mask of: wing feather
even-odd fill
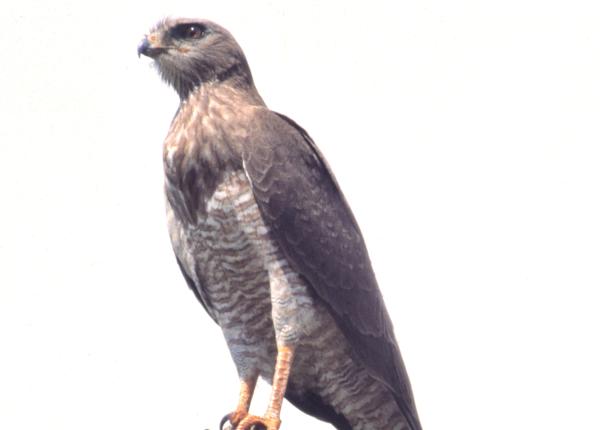
[[[257,128],[249,138],[243,156],[244,166],[262,215],[269,225],[272,235],[292,265],[308,282],[315,292],[325,303],[359,359],[371,374],[389,387],[412,429],[420,429],[410,385],[396,342],[392,325],[376,281],[360,229],[334,177],[320,152],[306,132],[288,117],[265,110],[256,121]]]

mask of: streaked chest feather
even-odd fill
[[[193,224],[182,221],[172,210],[170,216],[170,228],[175,252],[189,269],[197,285],[203,285],[200,293],[212,307],[213,313],[227,336],[242,336],[258,339],[267,335],[284,340],[296,339],[311,329],[315,319],[311,317],[314,307],[314,301],[305,284],[290,266],[271,238],[254,198],[250,185],[243,171],[231,171],[225,174],[206,203],[205,210]],[[171,189],[167,183],[167,193]]]
[[[189,100],[182,104],[172,123],[163,148],[163,163],[167,183],[172,189],[167,188],[167,198],[179,217],[190,223],[197,223],[197,216],[206,214],[207,205],[217,187],[224,179],[224,174],[229,171],[242,169],[241,151],[247,137],[254,107],[235,103],[238,96],[232,89],[217,89],[202,86],[197,92],[191,95]]]
[[[268,273],[265,267],[264,260],[267,250],[268,230],[262,221],[258,208],[253,199],[252,192],[243,172],[230,171],[224,174],[206,201],[198,203],[203,205],[203,210],[195,214],[193,221],[176,209],[173,205],[169,205],[169,220],[171,236],[176,254],[185,260],[184,264],[192,273],[197,285],[203,286],[200,293],[205,295],[217,314],[223,314],[228,321],[235,319],[233,314],[229,315],[226,309],[231,307],[231,303],[244,300],[263,303],[270,302],[268,288],[259,288],[268,284]],[[177,201],[184,192],[167,180],[166,189],[169,202]]]

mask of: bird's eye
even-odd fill
[[[200,39],[206,35],[207,31],[206,27],[201,24],[181,24],[176,26],[172,29],[171,33],[174,38],[181,39]]]
[[[185,36],[188,38],[197,38],[201,36],[203,32],[199,27],[195,26],[188,26],[185,32]]]

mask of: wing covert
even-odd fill
[[[378,287],[361,233],[353,215],[334,177],[313,141],[301,127],[285,116],[266,111],[261,114],[271,116],[255,121],[263,126],[249,137],[243,156],[245,170],[252,185],[254,195],[265,221],[269,225],[271,233],[294,269],[302,275],[326,305],[357,356],[373,376],[388,385],[400,407],[414,429],[420,429],[408,378],[395,339],[391,322]]]

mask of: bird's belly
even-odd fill
[[[242,375],[257,372],[267,379],[272,377],[277,349],[277,341],[294,342],[314,325],[312,298],[298,276],[292,271],[272,240],[254,199],[250,185],[243,171],[226,174],[205,204],[205,213],[197,218],[193,224],[185,221],[185,217],[178,217],[171,207],[168,211],[170,233],[175,252],[186,271],[193,280],[211,313],[222,329],[234,361]],[[167,192],[178,192],[167,184]],[[168,201],[178,197],[172,195]]]

